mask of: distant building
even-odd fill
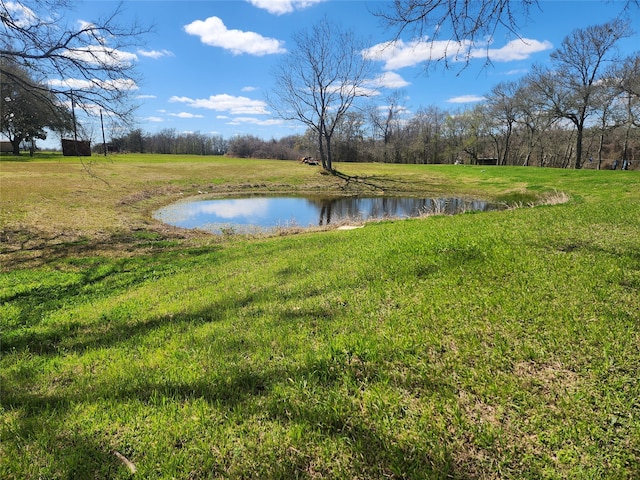
[[[478,158],[476,161],[476,165],[497,165],[498,163],[498,159],[496,158]]]
[[[91,156],[91,145],[90,141],[86,141],[69,139],[62,139],[62,148],[64,156]]]

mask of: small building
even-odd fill
[[[498,159],[496,158],[478,158],[476,161],[476,165],[481,165],[485,166],[494,165],[498,165]]]
[[[91,145],[90,141],[77,140],[69,139],[62,139],[62,148],[64,156],[91,156]]]

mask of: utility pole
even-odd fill
[[[102,134],[103,144],[103,149],[104,155],[106,158],[107,154],[107,150],[105,136],[103,119],[102,108],[100,111],[100,117]]]
[[[77,128],[75,110],[75,102],[73,94],[73,90],[70,90],[70,94],[72,113],[73,124],[74,134],[74,141],[78,142],[77,141]]]
[[[77,132],[77,128],[75,110],[75,102],[73,94],[73,90],[70,90],[71,107],[72,111],[73,126],[74,132],[74,149],[76,156],[79,156],[78,145]]]

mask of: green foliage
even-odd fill
[[[33,141],[47,138],[45,127],[58,131],[69,131],[73,129],[71,114],[65,107],[60,106],[52,92],[44,85],[39,84],[30,77],[27,71],[16,64],[10,59],[3,56],[0,60],[2,64],[2,81],[0,81],[0,131],[6,135],[13,145],[15,154],[19,154],[19,146],[22,141]]]
[[[39,265],[8,268],[1,274],[0,469],[1,478],[128,478],[132,475],[114,451],[132,461],[140,478],[635,478],[640,471],[640,351],[638,346],[640,301],[640,177],[634,172],[575,172],[533,169],[380,166],[375,174],[400,183],[421,173],[449,178],[464,193],[484,188],[507,195],[511,189],[550,191],[559,188],[580,200],[560,205],[367,224],[363,229],[262,238],[227,238],[148,249],[145,242],[163,242],[152,232],[135,232],[139,245],[122,255],[79,255],[74,250]]]

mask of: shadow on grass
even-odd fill
[[[102,383],[91,378],[91,389],[78,385],[76,375],[64,374],[48,380],[43,389],[34,386],[35,379],[39,376],[42,364],[36,357],[50,354],[65,355],[73,353],[86,354],[92,351],[132,344],[169,324],[178,327],[219,320],[231,303],[223,300],[204,309],[170,317],[158,316],[132,324],[113,324],[106,327],[95,326],[91,332],[70,332],[64,328],[41,335],[25,335],[3,342],[2,349],[14,353],[20,349],[27,358],[27,365],[0,373],[2,392],[0,396],[0,410],[8,414],[17,413],[9,430],[0,424],[0,434],[8,448],[22,450],[26,441],[35,455],[44,458],[52,451],[56,451],[56,458],[50,474],[52,478],[100,478],[121,477],[115,474],[117,468],[121,472],[125,471],[110,450],[108,437],[103,442],[83,440],[82,435],[70,431],[64,420],[80,405],[91,404],[105,400],[109,403],[139,401],[150,405],[159,399],[183,400],[203,398],[212,403],[233,406],[241,403],[249,396],[258,395],[266,390],[267,378],[244,368],[228,372],[218,382],[202,379],[192,382],[143,380],[118,383]],[[252,297],[248,296],[231,302],[236,309],[250,302]],[[8,472],[11,467],[7,465],[3,471]]]
[[[394,195],[404,194],[402,193],[421,192],[424,194],[423,184],[421,190],[416,190],[416,184],[415,179],[394,177],[369,175],[365,176],[351,176],[335,170],[333,173],[336,177],[341,179],[345,182],[341,189],[348,190],[352,185],[356,185],[360,191],[364,186],[378,193],[393,192]]]
[[[167,227],[166,231],[158,232],[154,230],[138,229],[124,231],[90,237],[78,235],[73,232],[58,232],[54,233],[31,229],[8,229],[0,230],[0,260],[3,271],[8,271],[21,268],[35,268],[52,264],[67,258],[100,255],[116,258],[129,255],[132,251],[138,254],[148,252],[156,252],[171,247],[179,246],[179,241],[189,237],[198,236],[196,232],[185,232]]]
[[[11,433],[2,435],[14,446],[26,439],[32,449],[60,440],[60,461],[52,475],[68,478],[90,478],[122,475],[123,468],[111,454],[109,444],[119,441],[105,433],[102,440],[83,442],[83,432],[70,432],[62,420],[83,405],[126,405],[137,401],[162,410],[163,405],[205,400],[214,409],[227,410],[231,418],[239,412],[249,418],[258,409],[271,420],[288,429],[303,425],[321,437],[349,445],[350,454],[359,464],[351,470],[370,478],[389,476],[420,478],[463,477],[446,447],[451,442],[446,433],[435,430],[422,435],[419,443],[411,442],[401,432],[402,418],[392,418],[398,425],[397,429],[382,428],[380,423],[353,407],[352,397],[381,381],[390,387],[405,390],[413,388],[449,394],[452,387],[438,374],[408,383],[380,376],[386,367],[381,358],[367,358],[362,349],[332,350],[331,345],[323,345],[318,353],[301,362],[229,362],[212,372],[203,371],[196,379],[164,378],[156,369],[139,379],[132,373],[116,380],[109,376],[92,378],[90,373],[66,371],[63,379],[47,379],[45,384],[34,388],[33,383],[41,374],[42,361],[26,361],[21,371],[1,374],[3,388],[0,404],[6,413],[18,413]],[[88,355],[93,351],[133,347],[169,326],[171,336],[194,325],[224,321],[231,312],[237,312],[249,305],[260,305],[267,291],[253,290],[225,296],[203,308],[164,316],[146,316],[136,319],[105,318],[105,323],[58,325],[42,332],[18,328],[1,343],[2,352],[26,352],[30,356]],[[46,314],[78,299],[85,302],[103,295],[113,296],[149,281],[148,275],[170,275],[179,261],[181,269],[216,261],[215,249],[195,249],[190,255],[169,252],[143,258],[112,260],[106,264],[98,263],[80,270],[80,278],[71,286],[55,285],[14,294],[10,301],[23,310],[21,322],[35,324]],[[296,324],[309,320],[331,321],[340,309],[329,304],[282,311],[274,320]],[[293,383],[309,383],[315,389],[309,402],[302,402],[298,391],[280,397],[276,392]],[[223,354],[251,353],[238,337],[223,339]],[[283,477],[300,476],[316,459],[311,458],[282,468]],[[348,408],[334,408],[327,398],[333,397]],[[297,292],[299,297],[319,294],[319,290]],[[144,453],[123,451],[124,455],[141,458]],[[163,455],[172,455],[171,446],[167,446]],[[158,263],[172,266],[164,270],[154,263]],[[242,427],[229,425],[229,429],[242,431]],[[283,277],[296,272],[283,270]]]
[[[177,315],[169,315],[161,317],[155,317],[148,320],[111,318],[107,315],[100,319],[103,323],[93,323],[88,330],[87,325],[80,322],[66,323],[44,331],[33,331],[19,327],[12,330],[5,330],[0,348],[0,352],[10,352],[27,350],[36,355],[53,355],[63,352],[72,352],[83,353],[89,348],[108,348],[141,335],[147,335],[151,332],[168,324],[176,325],[210,322],[221,320],[225,312],[229,307],[238,308],[251,302],[253,296],[250,294],[242,299],[228,300],[223,301],[218,304],[213,304],[200,311]],[[130,288],[133,284],[120,285],[120,289]],[[64,303],[64,298],[58,300],[58,302]]]
[[[315,392],[308,402],[301,404],[298,398],[275,398],[270,396],[276,386],[318,378],[317,364],[313,362],[295,368],[280,366],[258,372],[249,366],[229,368],[212,377],[203,376],[196,381],[145,381],[116,385],[96,384],[92,392],[80,392],[70,387],[67,393],[43,395],[32,393],[26,387],[17,393],[11,386],[1,402],[5,411],[20,409],[24,415],[14,432],[17,438],[38,439],[42,442],[57,440],[60,460],[55,473],[67,478],[92,478],[118,466],[109,451],[109,439],[86,442],[74,441],[82,435],[69,432],[63,422],[57,423],[52,418],[65,418],[79,405],[104,399],[108,405],[127,404],[137,401],[161,409],[165,405],[203,399],[214,408],[228,411],[230,416],[235,418],[242,411],[248,420],[261,404],[269,418],[287,428],[303,425],[310,432],[349,445],[349,455],[357,463],[349,467],[352,473],[356,471],[368,478],[398,477],[407,478],[462,478],[447,450],[448,438],[437,431],[427,432],[417,444],[402,434],[401,419],[396,418],[398,429],[384,428],[361,412],[348,407],[342,409],[326,400],[341,391],[336,401],[352,407],[351,397],[339,388],[345,379],[333,373],[321,376],[321,382],[314,385]],[[292,478],[304,473],[316,460],[309,456],[306,464],[280,465],[287,477]],[[135,461],[144,457],[143,452],[124,452]],[[307,442],[303,440],[302,446],[294,442],[293,447],[304,449]],[[370,385],[364,381],[359,387],[366,390]],[[170,445],[163,455],[172,455]],[[47,421],[38,421],[42,414]]]
[[[57,432],[55,439],[44,439],[45,444],[40,446],[44,451],[36,451],[36,456],[30,456],[26,459],[17,453],[4,461],[2,471],[7,475],[6,479],[17,478],[64,478],[82,480],[90,480],[98,478],[130,478],[126,469],[106,444],[102,444],[90,435],[69,431],[60,421],[55,421],[55,427],[48,425]],[[26,432],[32,434],[42,430],[44,426],[40,425],[36,429]],[[24,466],[23,461],[29,463]]]
[[[87,373],[80,373],[81,381],[71,376],[57,382],[52,379],[44,390],[33,390],[32,382],[38,373],[3,374],[3,393],[0,403],[5,412],[20,412],[12,433],[17,438],[37,440],[38,444],[61,440],[60,451],[61,460],[55,473],[66,478],[92,478],[122,468],[109,450],[110,438],[83,443],[81,433],[68,432],[65,423],[54,420],[70,415],[77,406],[103,403],[111,405],[139,402],[160,408],[164,405],[203,399],[215,409],[227,410],[231,416],[241,411],[249,418],[258,408],[272,420],[289,429],[301,424],[323,437],[336,439],[349,445],[350,455],[360,463],[356,469],[368,477],[399,476],[409,478],[435,478],[456,477],[454,463],[447,451],[447,440],[437,431],[427,433],[427,441],[416,444],[404,439],[398,417],[398,430],[383,428],[364,413],[354,408],[351,395],[369,388],[378,382],[403,389],[408,386],[379,376],[386,367],[380,358],[369,358],[355,346],[349,352],[326,345],[319,352],[301,363],[268,361],[257,365],[250,362],[229,362],[214,372],[203,371],[195,380],[165,379],[155,370],[143,379],[130,375],[115,381],[110,377],[90,379]],[[46,354],[57,352],[83,354],[93,351],[143,343],[143,338],[170,324],[178,328],[223,320],[228,311],[236,311],[254,302],[264,292],[255,292],[238,297],[224,298],[199,311],[189,311],[172,317],[156,316],[131,324],[114,324],[104,328],[95,327],[90,333],[53,331],[48,338],[24,337],[10,348],[22,348],[34,353],[40,349]],[[276,392],[292,383],[309,383],[314,392],[308,402],[302,402],[298,391],[282,396]],[[332,317],[333,310],[307,310],[291,316],[285,315],[281,320],[296,322],[307,316]],[[420,388],[429,390],[440,389],[444,395],[453,388],[442,379],[426,379]],[[223,351],[232,354],[248,349],[239,338],[224,339]],[[305,465],[293,464],[285,475],[296,476],[305,471]],[[335,408],[327,398],[332,398],[348,408]],[[33,361],[31,368],[38,370],[41,364]],[[171,447],[167,447],[166,455],[171,455]],[[85,388],[88,380],[92,388]],[[124,451],[125,455],[138,453]]]
[[[42,272],[41,282],[34,282],[32,286],[16,285],[15,291],[6,293],[0,300],[17,312],[9,325],[3,325],[3,337],[0,343],[0,352],[27,349],[38,354],[51,354],[58,351],[62,342],[69,348],[76,350],[92,344],[108,345],[118,337],[117,330],[123,328],[120,321],[112,322],[110,318],[104,318],[104,326],[94,326],[94,333],[87,335],[86,328],[82,333],[78,331],[86,327],[81,320],[57,324],[54,328],[37,331],[32,329],[43,322],[51,312],[76,304],[87,304],[95,300],[117,296],[139,286],[172,274],[177,270],[200,264],[205,261],[214,266],[217,248],[211,247],[206,249],[198,248],[192,253],[189,249],[123,259],[92,258],[76,259],[61,266],[71,272]],[[155,321],[138,323],[124,328],[123,334],[133,334],[130,329],[136,330],[153,328]],[[72,337],[82,335],[85,340],[74,344]],[[213,311],[205,312],[205,317],[213,317]]]

